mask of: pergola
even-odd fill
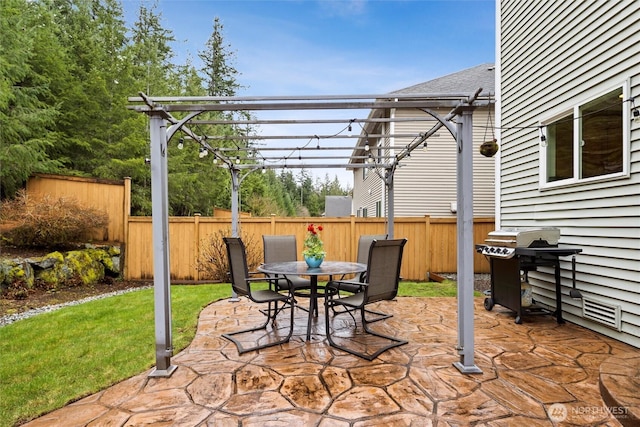
[[[170,376],[176,368],[171,362],[173,351],[171,328],[168,213],[168,173],[167,164],[169,143],[183,144],[185,140],[198,144],[201,158],[212,155],[212,167],[222,167],[230,171],[232,186],[232,235],[238,236],[240,183],[250,172],[265,169],[295,169],[330,168],[353,169],[368,168],[375,171],[385,183],[387,204],[387,235],[393,239],[394,206],[393,181],[395,170],[410,157],[412,151],[426,144],[427,140],[443,127],[454,137],[457,148],[457,223],[458,351],[460,358],[454,365],[464,374],[481,372],[474,362],[473,263],[473,112],[476,108],[492,104],[493,94],[484,93],[480,87],[475,93],[354,95],[312,96],[224,97],[154,97],[143,94],[129,98],[130,109],[149,115],[150,131],[154,276],[155,333],[156,341],[156,367],[150,376]],[[276,129],[266,136],[250,132],[231,135],[208,135],[199,131],[204,125],[259,126],[261,130]],[[414,121],[426,125],[424,131],[413,134],[394,134],[392,124],[399,121]],[[303,131],[309,127],[343,126],[339,132],[320,134]],[[396,109],[415,111],[415,115],[395,117]],[[214,120],[200,118],[208,112],[219,112]],[[254,118],[252,114],[271,113],[275,118]],[[355,135],[343,133],[356,125],[361,128]],[[354,138],[357,144],[334,143]],[[367,112],[367,117],[353,118],[354,114]],[[397,140],[410,142],[396,145]],[[174,138],[180,132],[182,137]],[[329,111],[332,117],[326,118]]]

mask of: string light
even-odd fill
[[[177,143],[177,148],[180,150],[182,150],[184,146],[184,138],[180,138],[178,144]]]
[[[543,130],[543,126],[541,126],[539,127],[540,135],[540,143],[542,147],[546,147],[547,146],[546,137]]]
[[[637,106],[635,106],[635,100],[634,98],[630,98],[631,103],[632,107],[632,116],[634,120],[640,118],[640,112]]]
[[[203,147],[200,147],[199,154],[199,158],[203,158],[208,155],[208,151]]]

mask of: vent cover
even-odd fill
[[[621,332],[621,307],[618,305],[608,303],[600,301],[587,297],[583,297],[583,316],[587,318],[615,329]]]

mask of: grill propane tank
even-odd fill
[[[521,276],[521,307],[529,307],[533,304],[532,291],[532,287],[524,276]]]

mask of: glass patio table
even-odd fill
[[[318,284],[318,276],[329,276],[331,281],[331,276],[365,272],[367,268],[366,264],[352,262],[332,261],[325,260],[319,267],[313,268],[308,267],[305,261],[299,261],[267,263],[261,265],[256,269],[261,272],[269,274],[306,276],[310,276],[310,302],[306,341],[310,340],[313,313],[317,310]]]

